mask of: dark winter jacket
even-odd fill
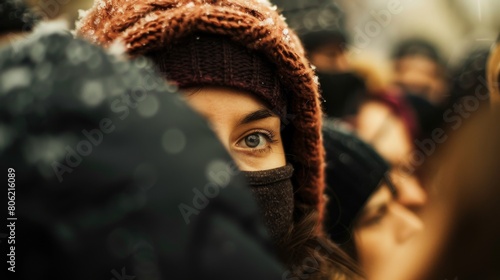
[[[53,34],[39,37],[35,35],[17,47],[5,49],[0,53],[0,163],[4,181],[10,176],[16,179],[9,196],[16,204],[11,216],[15,225],[15,244],[10,245],[3,234],[0,246],[4,258],[13,245],[15,256],[15,276],[23,279],[281,279],[281,267],[271,255],[265,230],[257,219],[257,209],[243,180],[231,159],[202,118],[191,111],[171,86],[153,72],[150,62],[142,58],[130,62],[107,54],[97,47],[80,40],[73,40],[69,34]],[[7,191],[5,187],[1,205],[7,206]],[[10,264],[2,260],[2,269],[6,271]]]

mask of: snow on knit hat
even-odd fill
[[[305,56],[303,48],[298,38],[276,11],[277,7],[272,5],[266,0],[228,0],[224,1],[208,0],[98,0],[90,10],[84,14],[77,24],[77,34],[107,48],[117,41],[124,45],[129,56],[146,55],[177,44],[181,40],[200,33],[215,35],[226,38],[247,49],[262,55],[275,67],[277,76],[288,103],[286,125],[292,128],[291,145],[287,153],[292,155],[291,160],[295,169],[294,184],[297,200],[319,210],[322,218],[325,200],[323,196],[324,184],[324,152],[321,135],[321,113],[317,80],[311,67]]]

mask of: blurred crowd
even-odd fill
[[[97,0],[88,7],[78,1],[71,3],[7,0],[0,3],[0,168],[15,171],[16,246],[0,243],[8,279],[54,278],[91,279],[498,279],[500,275],[500,227],[496,220],[500,212],[500,161],[500,36],[490,44],[475,42],[456,64],[450,64],[450,52],[428,37],[415,33],[387,43],[389,57],[358,56],[354,41],[375,31],[367,24],[361,32],[352,28],[352,6],[341,0]],[[374,28],[391,24],[390,17],[401,12],[401,1],[391,0],[384,4],[387,10],[372,12]],[[84,7],[73,27],[72,16],[63,6]],[[14,199],[3,195],[3,206]]]

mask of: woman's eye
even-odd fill
[[[366,220],[364,224],[367,225],[373,225],[377,224],[382,221],[383,216],[382,214],[378,214]]]
[[[387,212],[387,210],[384,206],[384,208],[380,209],[376,212],[368,216],[366,216],[360,219],[360,223],[358,223],[362,226],[371,226],[376,225],[382,222]]]
[[[268,136],[263,134],[264,133],[255,133],[248,135],[241,140],[238,144],[240,147],[247,148],[257,149],[266,147],[268,144],[268,139],[267,141]]]

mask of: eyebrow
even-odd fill
[[[242,125],[246,124],[259,120],[271,117],[276,117],[278,116],[271,111],[267,109],[262,109],[251,113],[245,116],[239,121],[238,125]]]

